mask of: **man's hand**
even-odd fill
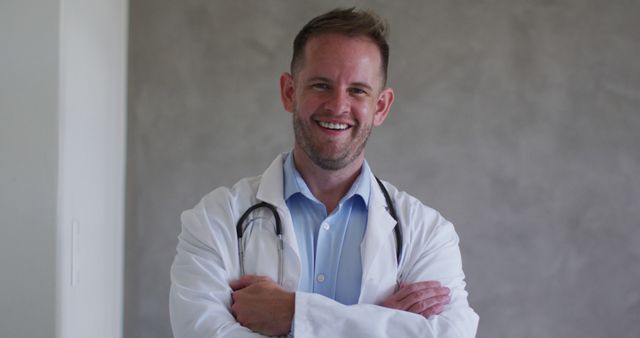
[[[450,299],[449,293],[450,291],[447,287],[443,287],[438,281],[427,281],[409,284],[401,284],[398,291],[383,301],[380,305],[386,307],[410,312],[422,315],[427,318],[433,315],[440,314],[443,310],[445,305],[449,303]]]
[[[295,307],[295,293],[286,291],[268,277],[251,275],[245,275],[238,280],[230,283],[230,287],[235,291],[232,294],[233,303],[231,307],[231,312],[240,324],[254,331],[264,335],[273,336],[287,335],[290,330],[293,318]]]

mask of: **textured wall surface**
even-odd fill
[[[396,89],[396,102],[385,124],[374,131],[366,152],[373,171],[434,207],[454,223],[459,234],[471,304],[481,316],[478,337],[640,337],[640,47],[639,1],[476,1],[413,1],[398,2],[354,2],[375,9],[391,22],[390,85]],[[171,337],[168,315],[169,269],[180,229],[179,215],[216,186],[229,186],[242,177],[260,174],[276,154],[292,147],[291,117],[279,103],[278,76],[288,66],[293,36],[308,19],[335,6],[348,6],[352,2],[244,1],[166,1],[131,0],[125,335],[130,338]]]

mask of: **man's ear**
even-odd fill
[[[376,104],[376,110],[374,116],[373,124],[375,127],[379,126],[383,123],[387,116],[390,110],[392,104],[394,100],[394,94],[393,89],[389,88],[385,88],[379,95]]]
[[[280,91],[281,99],[284,109],[289,112],[294,112],[295,92],[295,85],[293,76],[289,73],[285,72],[280,76]]]

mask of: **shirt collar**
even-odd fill
[[[315,202],[320,203],[311,192],[301,175],[295,167],[293,159],[293,153],[291,152],[287,154],[283,167],[284,175],[284,198],[286,202],[292,196],[298,193]],[[360,173],[352,185],[349,190],[341,200],[339,204],[355,196],[359,196],[368,208],[370,193],[370,169],[365,159]]]

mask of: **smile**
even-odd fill
[[[318,124],[322,127],[327,129],[336,130],[344,130],[349,128],[349,125],[340,123],[336,123],[328,122],[317,121]]]

